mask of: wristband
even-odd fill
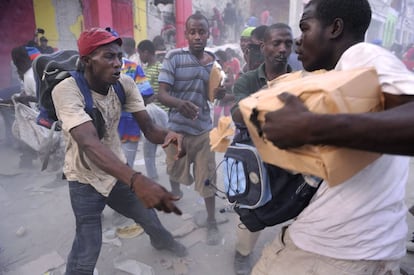
[[[129,186],[131,191],[134,193],[135,189],[134,191],[134,183],[135,179],[138,175],[142,175],[141,174],[140,172],[136,172],[134,173],[133,173],[130,179],[130,184]]]

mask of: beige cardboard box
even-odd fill
[[[253,141],[264,161],[293,171],[318,176],[325,179],[332,187],[348,179],[378,158],[381,154],[330,146],[312,146],[308,145],[293,149],[285,150],[279,149],[259,134],[258,128],[264,124],[264,117],[266,113],[280,108],[284,105],[276,96],[281,93],[289,92],[299,97],[310,111],[318,113],[354,113],[373,112],[383,110],[383,97],[381,92],[377,74],[374,68],[367,68],[344,71],[319,71],[315,73],[298,72],[285,75],[273,81],[271,87],[260,91],[240,101],[239,106]],[[253,110],[257,121],[256,125],[251,122],[251,117]]]

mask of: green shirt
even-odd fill
[[[247,72],[243,74],[238,78],[234,84],[233,89],[233,93],[235,97],[235,104],[232,108],[232,114],[237,108],[238,110],[238,105],[239,101],[252,94],[263,88],[267,88],[267,81],[264,69],[264,62],[257,69]]]
[[[148,65],[143,66],[145,74],[149,81],[153,89],[155,94],[158,95],[159,89],[159,85],[158,78],[162,64],[158,61],[157,61],[153,64],[148,66]],[[158,99],[153,102],[158,106],[161,107],[164,111],[168,112],[168,107],[160,103]]]
[[[265,65],[263,62],[257,69],[249,71],[241,75],[236,81],[233,87],[233,91],[235,98],[235,103],[232,108],[231,113],[233,114],[239,107],[238,105],[239,101],[260,90],[268,87],[268,81],[266,77],[265,70]],[[288,64],[287,69],[287,73],[292,71],[291,67]]]

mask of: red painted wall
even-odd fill
[[[0,0],[0,37],[1,41],[0,46],[0,89],[2,88],[9,87],[11,83],[11,52],[12,48],[25,44],[32,39],[36,28],[33,7],[33,0]]]
[[[82,0],[83,9],[84,23],[84,28],[88,29],[92,27],[111,27],[115,29],[121,36],[128,36],[133,37],[133,7],[132,0]]]
[[[134,24],[133,23],[133,5],[132,0],[112,0],[112,9],[113,27],[119,34],[122,37],[134,37],[133,28]]]
[[[176,0],[175,6],[176,18],[176,47],[178,48],[187,46],[188,44],[185,38],[184,31],[185,33],[185,24],[186,20],[192,13],[192,0]]]

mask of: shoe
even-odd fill
[[[172,245],[164,246],[154,246],[154,243],[153,245],[155,249],[160,250],[166,250],[178,257],[184,257],[188,255],[188,252],[185,246],[175,240],[170,244]]]
[[[207,236],[206,241],[207,245],[212,245],[210,246],[218,245],[220,242],[221,238],[217,225],[216,221],[212,222],[207,222]]]
[[[414,233],[413,231],[413,236],[412,240],[407,242],[406,247],[406,248],[408,252],[414,252]]]
[[[251,259],[250,255],[244,256],[237,251],[236,250],[234,261],[234,270],[236,275],[246,275],[250,274],[252,268],[251,265],[250,261]]]

